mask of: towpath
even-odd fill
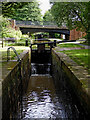
[[[77,44],[83,47],[71,47],[67,48],[63,47],[64,48],[56,47],[55,50],[58,51],[71,50],[84,49],[90,49],[90,46],[81,44],[79,43],[75,43],[73,44]]]

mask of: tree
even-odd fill
[[[1,14],[0,19],[0,38],[2,38],[2,48],[3,46],[3,39],[4,35],[3,37],[4,34],[4,32],[5,34],[7,30],[7,26],[11,23],[6,19],[8,18],[4,18]]]
[[[43,25],[56,25],[56,21],[55,23],[54,19],[53,15],[52,15],[50,10],[46,11],[46,12],[43,17]]]
[[[4,16],[7,16],[13,19],[18,20],[24,20],[27,21],[25,20],[29,21],[27,20],[34,21],[41,21],[41,9],[40,11],[38,2],[31,2],[25,3],[27,2],[24,3],[23,1],[23,5],[21,1],[21,3],[9,3],[8,7],[5,8],[6,4],[4,5],[3,3],[4,8],[3,6],[3,12]],[[8,8],[7,12],[6,13],[6,8]]]
[[[2,48],[3,46],[3,42],[4,44],[3,38],[15,38],[18,42],[22,36],[22,32],[19,30],[15,30],[15,29],[11,27],[10,22],[8,19],[9,18],[6,18],[1,15],[0,18],[0,37],[2,40]]]
[[[88,20],[89,16],[88,18],[89,14],[89,8],[90,2],[55,2],[57,3],[53,3],[53,5],[51,9],[51,12],[54,17],[54,18],[57,22],[58,26],[62,26],[60,25],[64,24],[70,29],[77,28],[77,30],[85,31],[87,34],[89,31],[89,22],[88,24],[89,18]]]
[[[54,17],[52,15],[50,10],[46,11],[46,12],[43,17],[43,21],[48,21],[53,22],[54,21]]]
[[[22,7],[28,4],[28,2],[2,2],[2,13],[4,17],[8,17],[12,18],[12,16],[14,16],[17,10],[17,9],[22,8],[24,8]]]

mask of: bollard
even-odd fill
[[[26,38],[25,45],[26,46],[28,46],[28,40]]]
[[[54,45],[56,48],[56,40],[54,40]]]

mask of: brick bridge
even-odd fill
[[[80,38],[81,38],[87,34],[85,32],[77,31],[76,29],[70,30],[65,27],[60,28],[58,27],[57,27],[56,23],[47,22],[42,25],[42,23],[41,23],[37,21],[36,22],[34,21],[35,22],[29,21],[19,21],[11,20],[12,26],[12,27],[16,27],[16,29],[19,28],[22,32],[24,34],[30,33],[29,34],[37,32],[48,32],[49,34],[50,35],[54,37],[55,34],[53,33],[57,33],[61,34],[61,37],[62,39],[64,34],[66,40],[76,40]]]
[[[39,21],[39,24],[36,20],[36,22],[26,21],[16,21],[16,25],[19,27],[23,34],[25,34],[29,33],[30,34],[38,32],[48,32],[49,34],[49,36],[55,37],[55,33],[62,34],[66,35],[65,36],[65,40],[66,38],[68,41],[70,34],[70,30],[65,28],[62,28],[62,29],[58,27],[57,26],[55,23],[45,22],[42,24],[41,25]]]

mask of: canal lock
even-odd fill
[[[31,49],[31,76],[28,85],[26,93],[23,95],[22,100],[22,104],[20,110],[19,108],[18,116],[21,120],[32,119],[44,119],[48,120],[50,119],[57,120],[55,119],[61,120],[59,119],[73,120],[77,120],[75,119],[81,120],[79,119],[85,120],[87,119],[81,106],[79,105],[78,104],[78,99],[77,101],[70,87],[66,81],[68,78],[65,73],[60,67],[59,70],[60,70],[59,72],[57,68],[59,67],[57,63],[59,63],[54,60],[54,55],[52,59],[52,53],[51,48],[45,50],[45,46],[44,49],[36,49]],[[40,48],[40,46],[38,47]]]

